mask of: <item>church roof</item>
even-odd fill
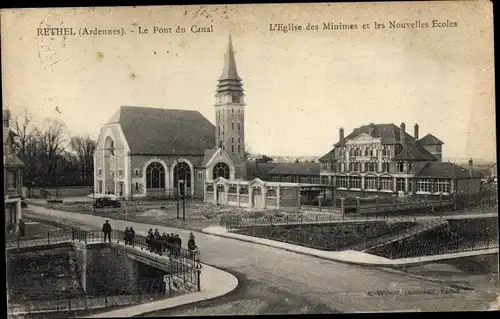
[[[215,126],[198,111],[139,107],[125,106],[121,106],[118,114],[113,117],[112,120],[118,120],[130,148],[131,154],[156,155],[204,155],[206,149],[210,149],[214,147],[215,143]]]
[[[229,39],[224,61],[224,66],[222,74],[219,79],[219,81],[224,80],[232,80],[241,81],[242,79],[238,76],[235,59],[231,36],[229,36]]]
[[[239,76],[237,70],[234,52],[231,36],[229,36],[229,39],[226,53],[225,54],[223,71],[218,81],[217,90],[218,93],[228,91],[243,92],[242,84],[241,82],[242,80]]]
[[[433,135],[429,133],[419,140],[418,141],[419,144],[422,145],[440,145],[444,144],[443,142]]]

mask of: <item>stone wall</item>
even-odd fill
[[[108,293],[116,290],[117,293],[121,292],[134,293],[137,291],[137,284],[140,279],[138,273],[138,266],[136,262],[128,258],[126,254],[116,247],[96,245],[87,245],[80,243],[75,243],[76,260],[78,267],[78,271],[84,291],[89,294],[97,294],[104,291]]]

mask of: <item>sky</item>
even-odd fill
[[[411,135],[415,123],[419,124],[421,137],[430,132],[442,140],[445,158],[473,158],[494,160],[496,151],[492,11],[490,2],[413,3],[315,4],[150,7],[27,9],[2,10],[1,22],[2,42],[2,82],[3,104],[14,116],[26,109],[40,122],[47,117],[65,122],[70,134],[97,137],[101,126],[123,105],[198,110],[214,124],[215,120],[214,97],[217,80],[221,73],[229,33],[232,37],[239,75],[243,80],[246,97],[246,143],[253,153],[287,156],[322,156],[338,141],[340,126],[348,134],[357,127],[371,123],[405,123]],[[124,28],[124,36],[88,36],[46,37],[37,35],[37,28],[45,27],[100,28]],[[270,31],[270,24],[289,23],[296,25],[318,24],[321,30],[323,22],[358,24],[358,30],[331,30],[282,32]],[[388,21],[432,23],[435,19],[441,21],[457,21],[457,28],[387,29]],[[190,33],[189,28],[193,26],[213,26],[213,33]],[[172,28],[172,34],[152,34],[154,26]],[[138,26],[150,29],[148,34],[138,34]],[[374,22],[386,24],[386,29],[374,29]],[[176,26],[186,27],[187,33],[175,33]],[[361,30],[361,24],[370,24],[370,30]]]

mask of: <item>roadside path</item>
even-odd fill
[[[419,309],[423,311],[447,311],[488,309],[489,302],[497,296],[475,291],[457,291],[444,284],[410,277],[403,273],[397,271],[368,268],[331,261],[261,245],[200,233],[195,233],[197,243],[201,251],[201,262],[225,269],[237,274],[238,279],[242,278],[247,290],[208,304],[195,310],[188,308],[180,314],[203,315],[233,314],[301,313],[375,311],[384,311],[408,309]],[[52,210],[32,205],[27,210],[45,219],[63,223],[74,223],[100,228],[105,219],[109,219],[114,229],[122,229],[132,225],[138,234],[145,234],[149,228],[158,228],[160,232],[177,233],[186,241],[190,231],[168,227],[117,220],[111,218]],[[161,316],[168,312],[160,312],[156,314]],[[372,292],[390,292],[380,294]],[[434,294],[425,293],[433,290]]]

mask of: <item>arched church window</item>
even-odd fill
[[[188,163],[184,162],[179,162],[174,168],[174,185],[178,185],[178,180],[183,180],[186,187],[189,188],[191,187],[191,170]]]
[[[152,189],[165,188],[165,169],[162,164],[161,164],[157,162],[153,162],[147,167],[146,174],[146,186],[148,189]]]
[[[214,167],[213,172],[213,179],[218,179],[216,178],[222,177],[226,179],[229,179],[230,177],[230,171],[229,167],[226,163],[222,162],[218,162]]]

